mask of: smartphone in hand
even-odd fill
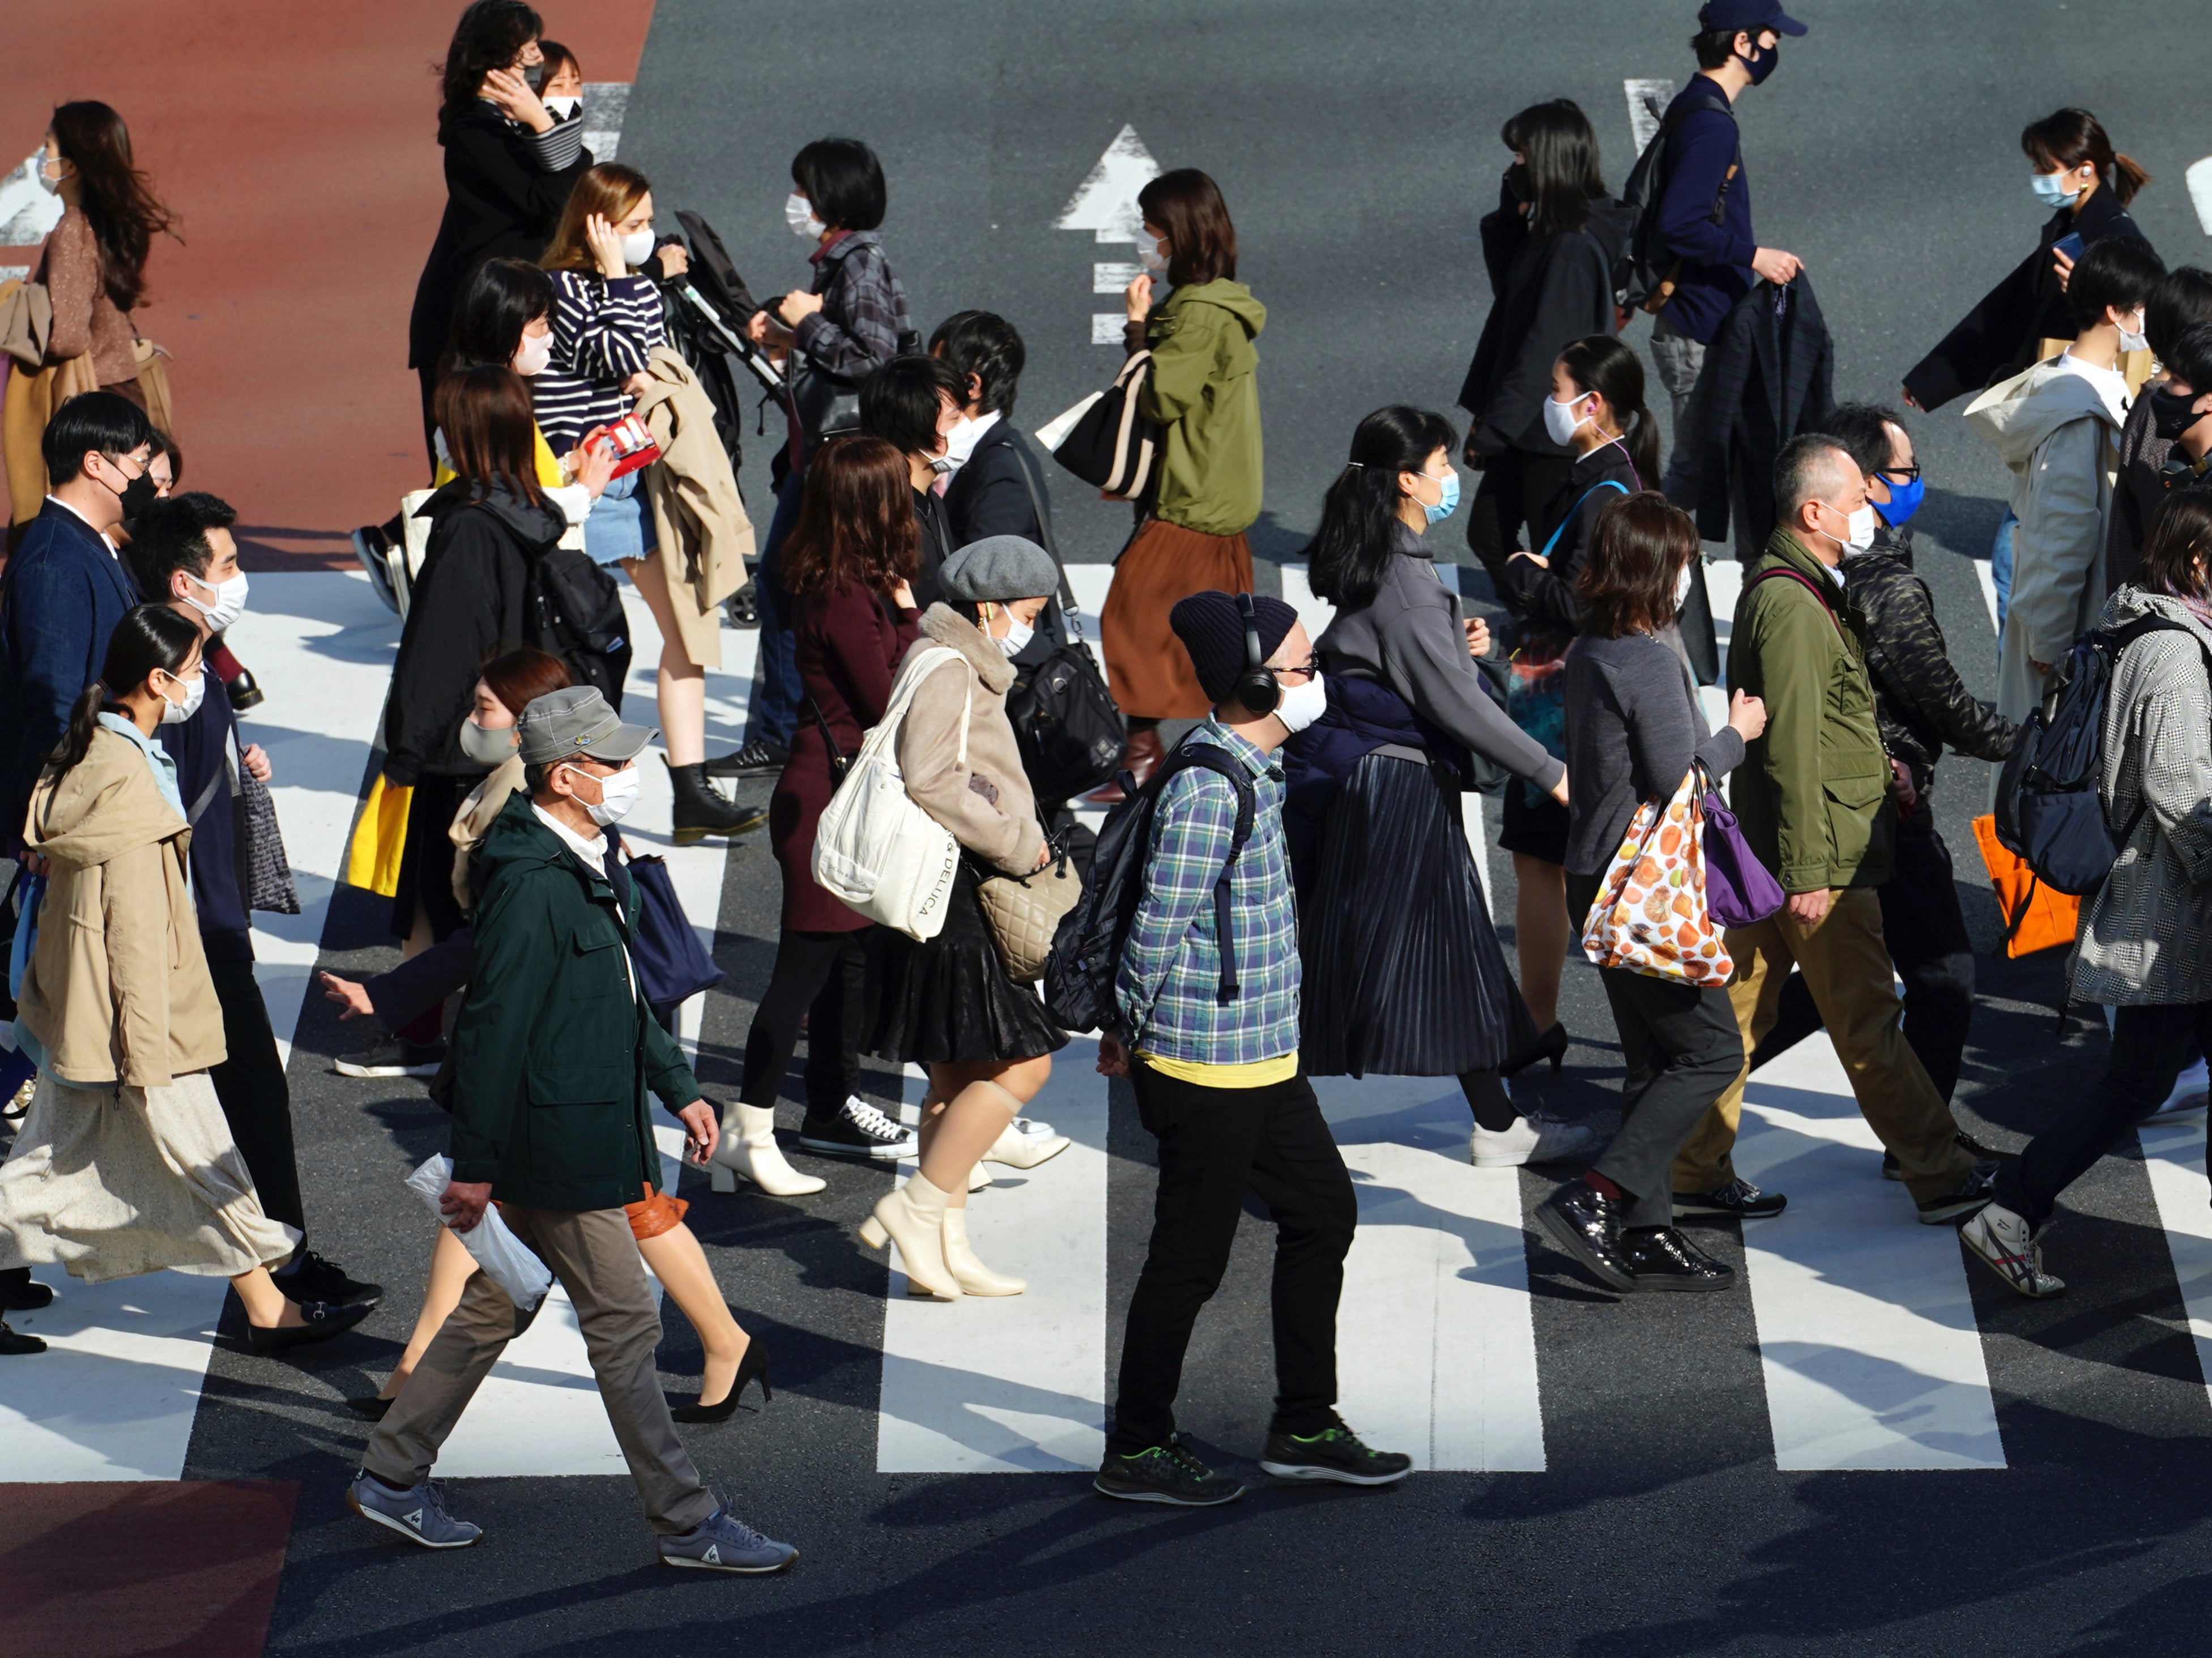
[[[2085,242],[2079,232],[2074,232],[2058,240],[2052,246],[2052,252],[2064,255],[2069,262],[2078,262],[2085,251]]]

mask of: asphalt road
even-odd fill
[[[884,1322],[881,1267],[853,1248],[848,1231],[890,1176],[842,1168],[823,1196],[793,1203],[684,1189],[730,1298],[776,1351],[775,1404],[690,1442],[711,1481],[805,1558],[779,1579],[701,1581],[658,1568],[626,1480],[596,1477],[467,1481],[461,1510],[492,1529],[485,1547],[440,1558],[388,1546],[340,1506],[363,1430],[337,1401],[374,1387],[407,1332],[422,1274],[420,1218],[394,1199],[393,1175],[441,1145],[442,1121],[416,1085],[348,1084],[325,1069],[356,1039],[310,1005],[292,1062],[303,1173],[325,1248],[392,1292],[363,1334],[287,1371],[218,1351],[185,1475],[302,1482],[269,1650],[323,1658],[414,1652],[567,1655],[648,1644],[659,1652],[1127,1654],[1479,1651],[1502,1655],[2173,1653],[2202,1651],[2212,1410],[2142,1162],[2108,1158],[2069,1196],[2063,1302],[2031,1305],[1975,1277],[1976,1317],[2008,1467],[1979,1473],[1778,1472],[1749,1294],[1613,1303],[1534,1239],[1528,1245],[1549,1468],[1541,1474],[1423,1474],[1382,1493],[1260,1490],[1237,1508],[1198,1515],[1103,1503],[1074,1475],[879,1475],[875,1415]],[[1255,545],[1267,568],[1296,554],[1357,417],[1388,400],[1449,404],[1487,306],[1474,225],[1494,197],[1498,123],[1526,101],[1565,94],[1591,112],[1615,184],[1631,160],[1624,77],[1686,77],[1688,7],[1101,5],[775,9],[660,0],[622,142],[664,204],[704,211],[760,292],[801,284],[803,251],[781,223],[787,157],[823,131],[859,132],[884,155],[894,202],[884,234],[923,325],[966,305],[1004,311],[1030,344],[1020,417],[1031,428],[1104,380],[1116,354],[1089,344],[1091,263],[1130,256],[1051,222],[1124,123],[1159,160],[1214,173],[1238,221],[1243,275],[1272,312],[1261,346],[1269,483]],[[2136,216],[2170,261],[2198,256],[2202,235],[2179,175],[2206,149],[2193,52],[2169,6],[1805,2],[1814,32],[1739,108],[1759,237],[1802,255],[1838,338],[1838,395],[1890,397],[1902,370],[2032,243],[2039,220],[2013,137],[2024,120],[2068,101],[2094,107],[2156,177]],[[2095,1076],[2102,1035],[2053,1033],[2054,968],[1987,961],[1960,1114],[1975,1131],[2014,1146]],[[1951,410],[1911,422],[1931,480],[1919,545],[1961,671],[1985,689],[1996,654],[1976,574],[2000,509],[2002,474]],[[1253,1224],[1194,1348],[1182,1411],[1194,1437],[1248,1473],[1267,1411],[1267,1233]],[[700,1072],[710,1095],[734,1092],[738,1049],[773,957],[777,878],[757,843],[729,859]],[[1562,1110],[1603,1110],[1619,1057],[1593,972],[1571,963],[1562,1005],[1577,1042],[1562,1078],[1540,1084]],[[1119,1310],[1142,1254],[1149,1144],[1121,1098],[1111,1130],[1109,1305]],[[1964,824],[1985,768],[1950,761],[1937,798],[1977,926],[1994,921]],[[389,958],[380,904],[342,892],[325,943],[328,964],[362,969]],[[1061,536],[1078,558],[1109,558],[1125,523],[1062,488]],[[661,1359],[672,1393],[695,1387],[696,1339],[672,1311]],[[747,489],[763,501],[766,440],[748,456]],[[1741,1264],[1741,1240],[1723,1226],[1700,1239]],[[1510,872],[1494,858],[1498,914],[1510,916]]]

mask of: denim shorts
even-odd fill
[[[658,548],[653,517],[642,488],[643,468],[611,482],[598,500],[592,502],[583,528],[586,554],[598,564],[609,567],[625,558],[641,558]]]

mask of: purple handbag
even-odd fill
[[[1716,926],[1741,928],[1765,920],[1780,910],[1787,898],[1778,882],[1747,845],[1737,820],[1707,774],[1703,776],[1707,786],[1704,797],[1705,825],[1703,840],[1708,914]]]

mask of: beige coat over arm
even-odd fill
[[[686,655],[702,668],[720,666],[718,606],[746,580],[745,560],[754,551],[754,533],[726,452],[713,426],[713,406],[692,369],[678,353],[664,345],[651,351],[645,373],[652,386],[636,400],[635,411],[647,422],[663,459],[647,471],[646,489],[659,545],[654,556],[663,569]]]

